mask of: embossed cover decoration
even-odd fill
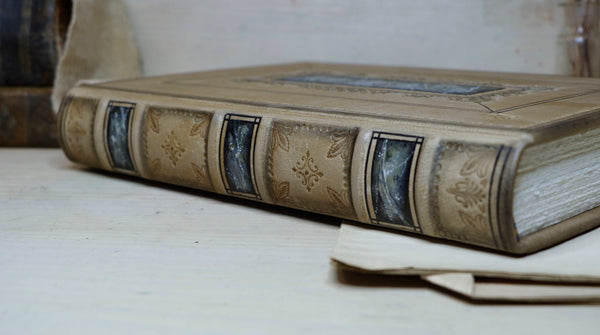
[[[61,110],[69,110],[68,115],[62,114],[63,119],[60,122],[60,127],[63,127],[60,139],[62,143],[61,145],[66,155],[71,159],[92,167],[100,167],[100,163],[94,145],[94,123],[97,110],[99,103],[99,99],[93,98],[82,98],[69,96],[62,101]]]
[[[441,142],[437,154],[431,180],[432,204],[434,208],[434,225],[440,236],[452,239],[468,241],[478,244],[494,245],[500,249],[502,241],[496,228],[498,217],[497,209],[498,195],[493,192],[499,189],[498,184],[510,150],[503,146],[481,145],[457,142]],[[444,178],[449,175],[455,176],[455,178]]]
[[[598,206],[533,233],[519,233],[512,218],[513,188],[521,158],[540,144],[573,138],[582,133],[597,131],[600,118],[600,89],[597,81],[574,78],[327,64],[294,64],[133,79],[95,84],[84,84],[72,90],[62,104],[60,124],[62,146],[70,159],[88,165],[180,185],[341,217],[375,225],[403,230],[518,253],[531,252],[558,242],[597,225]]]
[[[357,132],[356,128],[335,128],[320,124],[312,124],[300,122],[273,121],[267,159],[267,186],[271,186],[270,193],[275,203],[320,213],[356,219],[352,203],[350,169],[352,154]]]
[[[142,123],[143,149],[143,158],[144,170],[148,172],[151,179],[191,187],[207,190],[213,190],[212,184],[207,167],[206,146],[209,126],[212,117],[212,113],[182,109],[154,106],[148,108],[148,112],[144,116]]]

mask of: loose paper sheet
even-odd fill
[[[517,257],[460,246],[434,240],[368,228],[348,223],[344,223],[341,227],[337,243],[332,254],[332,260],[345,268],[394,275],[419,275],[425,280],[433,284],[477,300],[508,301],[600,301],[600,229],[596,229],[549,249],[523,257]]]

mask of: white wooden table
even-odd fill
[[[58,149],[0,149],[0,334],[316,334],[598,334],[600,330],[600,305],[498,305],[474,304],[434,289],[418,280],[391,280],[379,277],[359,276],[340,277],[329,263],[329,256],[337,236],[337,220],[220,196],[165,186],[156,183],[84,169],[69,162]]]

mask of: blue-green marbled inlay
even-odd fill
[[[394,89],[399,90],[447,94],[460,95],[464,96],[494,91],[502,89],[502,87],[495,87],[480,85],[473,85],[414,81],[402,80],[397,80],[363,77],[344,76],[336,75],[326,75],[317,74],[313,75],[305,75],[282,78],[283,81],[322,84],[342,85],[347,86],[369,88]]]
[[[243,193],[252,194],[256,193],[253,186],[251,168],[251,153],[252,141],[255,123],[241,120],[230,120],[227,124],[224,147],[224,158],[225,176],[229,185],[230,190]]]
[[[108,147],[114,166],[117,168],[129,170],[134,170],[134,168],[129,150],[129,123],[132,113],[133,107],[109,105],[109,113],[107,127],[107,141]]]
[[[409,197],[409,184],[412,161],[415,152],[416,142],[399,140],[380,138],[377,142],[374,155],[371,176],[371,191],[375,214],[378,221],[412,227],[414,226],[410,208]]]

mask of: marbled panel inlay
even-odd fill
[[[404,226],[408,228],[418,230],[420,226],[415,222],[413,210],[411,208],[411,180],[414,176],[415,162],[423,138],[375,132],[371,141],[370,153],[371,161],[369,175],[370,198],[369,200],[371,207],[369,211],[372,223],[379,223]]]
[[[503,87],[495,87],[480,85],[472,85],[449,83],[441,83],[421,81],[385,79],[381,78],[345,76],[324,74],[315,74],[313,75],[308,75],[292,76],[283,78],[280,80],[291,82],[309,83],[338,85],[369,88],[379,88],[432,93],[459,95],[470,95],[501,90]]]
[[[260,198],[256,189],[253,170],[253,147],[257,128],[261,118],[250,117],[232,114],[226,114],[224,124],[224,132],[221,139],[221,168],[227,192],[237,195],[255,198]]]
[[[129,130],[130,120],[136,104],[113,102],[111,101],[108,106],[108,115],[106,131],[106,139],[109,153],[112,161],[113,167],[133,171],[134,169],[129,147]]]

